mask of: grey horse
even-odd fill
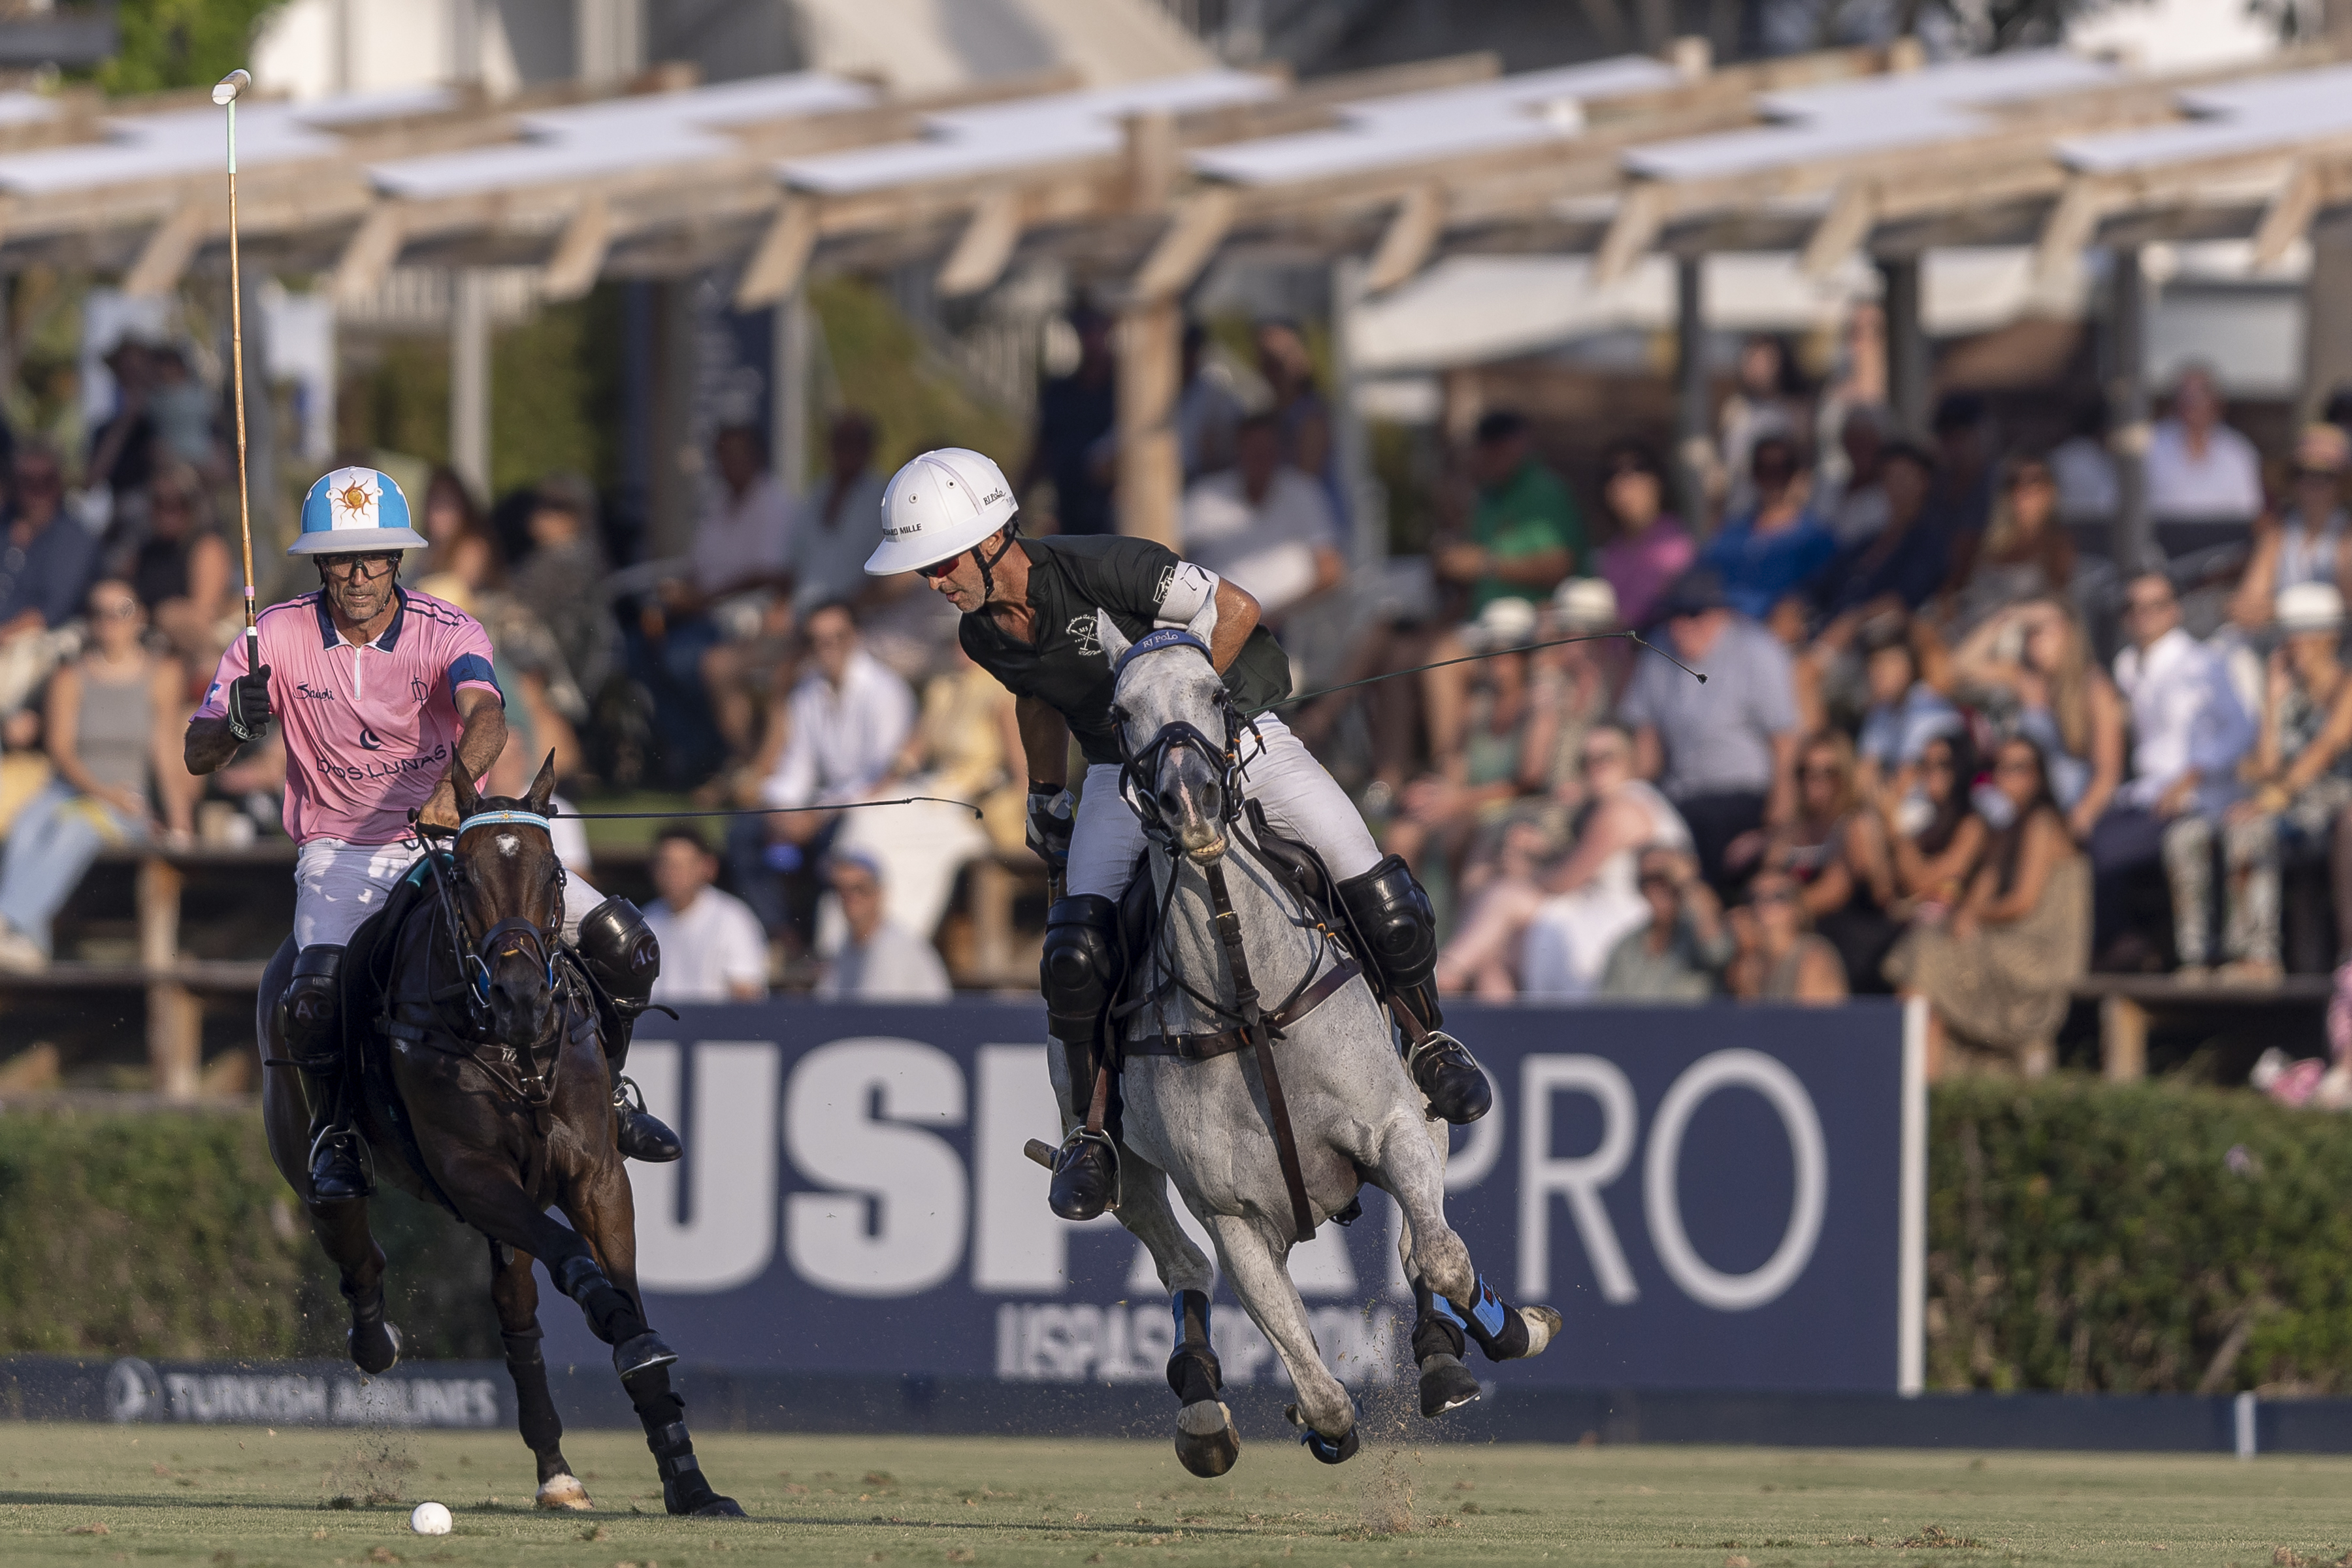
[[[1128,1051],[1122,1074],[1118,1219],[1147,1246],[1177,1307],[1180,1337],[1169,1378],[1183,1403],[1175,1447],[1194,1475],[1223,1474],[1239,1454],[1207,1329],[1212,1266],[1177,1224],[1165,1194],[1169,1177],[1206,1231],[1238,1298],[1280,1356],[1297,1394],[1288,1414],[1310,1453],[1339,1464],[1358,1450],[1354,1402],[1320,1360],[1305,1308],[1286,1267],[1297,1233],[1262,1079],[1248,1050],[1196,1059]],[[1105,653],[1117,670],[1114,713],[1129,759],[1128,791],[1150,832],[1153,887],[1165,910],[1160,935],[1130,994],[1152,999],[1128,1015],[1121,1037],[1135,1046],[1161,1034],[1216,1034],[1232,1023],[1233,975],[1213,924],[1209,868],[1220,868],[1240,931],[1248,973],[1270,1013],[1343,961],[1307,908],[1249,839],[1232,784],[1246,785],[1249,731],[1232,721],[1223,685],[1206,655],[1210,624],[1129,642],[1105,613],[1097,625]],[[1413,1335],[1423,1414],[1432,1417],[1477,1396],[1477,1384],[1462,1363],[1465,1330],[1491,1360],[1538,1354],[1562,1321],[1550,1307],[1509,1308],[1481,1279],[1443,1209],[1447,1125],[1430,1117],[1394,1047],[1387,1016],[1360,976],[1283,1028],[1274,1051],[1314,1224],[1348,1211],[1366,1182],[1390,1193],[1403,1211],[1399,1253],[1423,1310]],[[1209,736],[1238,745],[1239,773],[1201,741]],[[1063,1105],[1087,1103],[1058,1082]],[[1047,1053],[1054,1072],[1065,1077],[1062,1052]]]

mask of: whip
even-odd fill
[[[244,605],[248,675],[260,669],[257,626],[257,591],[254,570],[247,459],[247,426],[241,322],[242,300],[236,189],[236,115],[237,98],[253,81],[248,71],[241,68],[229,72],[212,89],[213,101],[226,110],[233,372],[239,508],[245,579]]]

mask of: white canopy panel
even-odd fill
[[[143,182],[225,166],[226,115],[219,108],[203,107],[111,119],[101,121],[106,141],[0,156],[0,189],[26,195],[43,195]],[[355,95],[313,102],[260,101],[239,106],[236,149],[241,167],[333,155],[342,144],[324,129],[438,111],[455,105],[457,96],[447,89],[427,88]]]
[[[787,184],[822,194],[841,195],[1012,172],[1030,165],[1115,153],[1122,144],[1121,119],[1130,114],[1158,111],[1179,113],[1273,100],[1284,95],[1283,84],[1264,75],[1223,69],[1210,70],[928,115],[923,139],[783,161],[778,171]]]
[[[1265,185],[1343,175],[1377,168],[1550,142],[1574,136],[1582,130],[1581,105],[1585,100],[1674,86],[1682,79],[1673,68],[1648,57],[1622,57],[1569,68],[1526,73],[1468,85],[1348,102],[1338,107],[1341,126],[1201,149],[1189,156],[1192,168],[1205,174],[1244,184]]]
[[[640,95],[521,116],[521,142],[383,163],[371,166],[369,176],[384,194],[415,199],[465,195],[689,163],[735,153],[738,145],[719,132],[725,128],[868,107],[880,95],[868,85],[820,74],[797,72],[675,92]]]
[[[2261,77],[2185,91],[2177,100],[2190,121],[2140,130],[2062,139],[2056,146],[2062,163],[2084,173],[2121,173],[2244,153],[2257,153],[2352,134],[2352,66],[2339,65]]]
[[[1845,157],[1974,137],[1998,128],[1983,108],[2111,84],[2124,79],[2119,67],[2058,50],[2041,50],[1954,61],[1903,72],[1759,97],[1757,109],[1778,124],[1638,146],[1628,151],[1624,164],[1633,174],[1664,180],[1715,179],[1761,173],[1815,159]]]

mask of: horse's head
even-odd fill
[[[552,999],[553,960],[562,924],[563,870],[552,846],[547,814],[555,782],[551,752],[523,799],[478,795],[462,763],[453,765],[450,774],[460,820],[454,846],[456,894],[462,927],[457,937],[467,980],[501,1042],[520,1049],[535,1042],[547,1025]]]
[[[1186,628],[1160,628],[1130,643],[1106,614],[1098,613],[1098,636],[1116,672],[1112,719],[1119,731],[1123,792],[1150,836],[1202,866],[1217,860],[1226,849],[1228,826],[1241,805],[1236,754],[1239,721],[1208,651],[1216,612],[1213,603]]]

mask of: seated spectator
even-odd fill
[[[534,492],[527,522],[532,551],[510,574],[508,584],[515,599],[535,616],[553,638],[567,671],[583,692],[595,694],[611,667],[614,626],[604,586],[607,567],[584,503],[563,486],[550,484]],[[649,611],[648,631],[658,633],[664,626],[657,609]]]
[[[117,552],[110,571],[130,584],[154,627],[163,635],[184,668],[203,672],[213,667],[236,628],[231,552],[214,522],[209,497],[195,468],[175,462],[158,470],[151,486],[144,523]]]
[[[1199,321],[1187,321],[1182,336],[1179,391],[1172,417],[1183,480],[1188,485],[1208,475],[1226,471],[1237,463],[1236,435],[1244,413],[1223,367],[1209,364],[1210,333]]]
[[[1688,854],[1655,846],[1641,852],[1636,880],[1650,912],[1646,923],[1618,940],[1602,970],[1597,994],[1606,1000],[1702,1002],[1715,993],[1719,976],[1736,951],[1718,900],[1698,874],[1696,862]]]
[[[1865,639],[1864,674],[1869,702],[1856,739],[1860,789],[1869,794],[1889,784],[1899,796],[1911,787],[1914,771],[1930,740],[1962,729],[1962,717],[1949,700],[1922,678],[1921,661],[1913,638],[1925,630],[1902,620],[1891,618],[1874,624]]]
[[[1241,420],[1234,436],[1238,467],[1195,480],[1183,499],[1183,557],[1235,584],[1259,600],[1264,622],[1277,626],[1284,613],[1338,584],[1344,573],[1339,531],[1321,486],[1308,476],[1283,463],[1281,432],[1274,415],[1261,414]]]
[[[1762,621],[1783,598],[1811,584],[1838,552],[1835,537],[1808,509],[1798,446],[1791,437],[1769,434],[1755,442],[1749,466],[1757,500],[1751,509],[1731,514],[1722,529],[1699,554],[1700,564],[1717,574],[1727,605],[1751,621]]]
[[[643,912],[661,948],[663,963],[650,997],[654,1003],[669,1005],[760,1001],[768,994],[768,952],[760,923],[747,904],[713,886],[719,867],[699,830],[690,823],[672,823],[657,832],[650,870],[658,896]]]
[[[1994,501],[1995,464],[1991,419],[1984,398],[1975,392],[1958,388],[1940,396],[1930,421],[1935,448],[1935,469],[1926,510],[1930,531],[1944,543],[1958,577],[1964,577],[1990,522]]]
[[[1297,321],[1285,318],[1265,318],[1255,324],[1256,368],[1270,395],[1270,406],[1283,434],[1283,460],[1322,484],[1335,521],[1344,537],[1352,528],[1351,501],[1341,480],[1329,403],[1319,387],[1317,370],[1304,331]]]
[[[880,542],[882,497],[887,482],[873,467],[877,439],[873,420],[859,410],[845,410],[835,416],[828,430],[826,475],[803,497],[792,519],[782,563],[795,617],[803,617],[821,604],[856,604],[881,586],[864,573],[865,563]],[[910,573],[892,581],[902,587],[920,585]]]
[[[1912,785],[1903,791],[1886,784],[1871,796],[1872,815],[1858,821],[1846,845],[1853,872],[1874,889],[1885,889],[1894,896],[1878,901],[1895,917],[1937,919],[1961,897],[1982,853],[1989,829],[1971,804],[1976,755],[1966,730],[1928,739],[1922,752]]]
[[[1817,613],[1804,595],[1793,594],[1780,601],[1764,625],[1781,645],[1790,660],[1793,698],[1800,733],[1812,733],[1826,727],[1831,680],[1845,650],[1842,638],[1819,635],[1816,630]]]
[[[1468,468],[1478,489],[1467,538],[1438,542],[1431,555],[1439,582],[1466,589],[1473,616],[1496,598],[1512,597],[1540,605],[1560,581],[1575,571],[1585,549],[1580,516],[1565,485],[1534,453],[1531,428],[1523,415],[1499,409],[1484,416],[1477,425]]]
[[[10,472],[5,525],[0,525],[0,714],[13,711],[24,705],[70,649],[66,626],[79,613],[97,563],[98,540],[64,510],[64,478],[56,451],[44,441],[29,438],[17,444]]]
[[[2124,705],[2111,680],[2092,658],[2088,637],[2070,605],[2044,597],[1999,612],[1973,631],[1953,657],[1958,687],[1990,712],[1998,724],[2035,742],[2059,805],[2077,842],[2086,842],[2122,782],[2126,749]]]
[[[1608,540],[1596,553],[1596,574],[1609,584],[1615,595],[1617,620],[1623,626],[1638,629],[1650,626],[1664,593],[1693,564],[1697,548],[1680,520],[1663,511],[1664,473],[1654,455],[1640,442],[1620,439],[1602,453],[1602,507],[1609,527]]]
[[[2066,598],[2072,584],[2076,552],[2056,512],[2056,485],[2045,458],[2027,455],[2010,463],[1981,545],[1950,604],[1948,625],[1952,636],[1962,636],[2000,610],[2038,598]]]
[[[1889,505],[1881,479],[1881,466],[1887,437],[1887,412],[1877,405],[1861,405],[1847,410],[1838,430],[1839,444],[1845,457],[1847,471],[1842,490],[1827,514],[1828,524],[1841,551],[1854,548],[1876,535],[1886,524]]]
[[[1115,408],[1118,377],[1110,317],[1082,301],[1069,312],[1068,321],[1077,338],[1080,358],[1069,374],[1046,379],[1039,389],[1035,408],[1034,445],[1017,486],[1025,505],[1040,481],[1052,482],[1055,505],[1033,510],[1052,519],[1052,531],[1069,535],[1117,532],[1111,483],[1116,454]]]
[[[2292,493],[2278,515],[2266,510],[2254,520],[2251,554],[2231,606],[2231,617],[2238,625],[2255,631],[2269,625],[2273,607],[2284,595],[2303,584],[2324,584],[2342,593],[2352,592],[2352,548],[2347,548],[2347,518],[2343,504],[2343,477],[2352,462],[2352,437],[2336,426],[2323,424],[2307,426],[2297,443]]]
[[[446,552],[457,540],[486,532],[486,520],[464,480],[453,469],[443,464],[431,470],[417,527],[430,546],[419,563],[408,569],[415,581],[451,569]]]
[[[1885,857],[1873,839],[1867,851],[1857,847],[1854,836],[1868,830],[1853,743],[1841,731],[1815,731],[1800,749],[1797,769],[1797,812],[1791,821],[1771,836],[1761,861],[1766,868],[1787,872],[1799,883],[1805,910],[1816,931],[1838,950],[1850,991],[1871,993],[1883,989],[1878,968],[1898,931],[1888,911],[1898,900]],[[1867,864],[1872,875],[1857,868],[1857,862]]]
[[[1523,599],[1505,598],[1488,603],[1476,623],[1438,644],[1438,658],[1459,659],[1483,651],[1488,657],[1423,673],[1433,753],[1431,770],[1407,785],[1383,836],[1386,847],[1419,868],[1427,856],[1438,857],[1450,869],[1458,868],[1472,832],[1487,814],[1507,805],[1524,792],[1523,743],[1529,717],[1528,656],[1522,650],[1538,626],[1538,613]]]
[[[1436,978],[1441,990],[1504,1000],[1516,993],[1551,1000],[1589,995],[1618,939],[1641,922],[1646,908],[1635,881],[1635,856],[1645,846],[1658,845],[1687,852],[1691,837],[1680,816],[1654,788],[1633,774],[1632,738],[1620,725],[1601,722],[1586,731],[1581,765],[1588,802],[1576,826],[1574,848],[1563,862],[1528,877],[1502,879],[1484,890],[1438,958]]]
[[[926,683],[919,720],[870,799],[924,794],[942,799],[847,816],[834,841],[835,853],[865,856],[879,866],[890,893],[893,920],[926,941],[935,933],[963,867],[992,851],[1021,851],[1025,846],[1025,792],[1013,759],[1024,757],[1014,720],[1015,699],[1000,682],[971,660],[959,645],[953,650],[951,668]],[[971,809],[940,802],[969,802],[983,814],[976,822]],[[832,946],[830,931],[819,946]]]
[[[1761,871],[1750,884],[1746,901],[1731,921],[1738,949],[1727,970],[1731,993],[1742,999],[1829,1005],[1845,1001],[1849,994],[1837,950],[1810,930],[1800,888],[1786,872]]]
[[[2037,745],[2023,737],[2011,737],[1996,749],[1991,788],[1979,797],[2002,824],[1993,835],[1958,908],[1944,924],[1915,926],[1886,961],[1886,975],[1905,996],[1924,996],[1930,1005],[1927,1071],[1931,1081],[1954,1070],[2047,1073],[2054,1062],[2055,1037],[2068,1010],[2070,988],[2086,968],[2089,922],[2087,869],[2058,807]]]
[[[2048,460],[2057,491],[2057,507],[2061,520],[2069,524],[2108,523],[2120,509],[2120,480],[2107,441],[2108,415],[2105,400],[2095,394],[2076,406],[2068,437],[2051,451]]]
[[[1759,505],[1759,487],[1753,471],[1755,447],[1768,437],[1796,441],[1808,425],[1809,417],[1798,368],[1786,342],[1769,334],[1757,333],[1743,342],[1737,364],[1734,388],[1719,411],[1720,468],[1708,485],[1722,503],[1725,517],[1752,513]]]
[[[2236,773],[2256,736],[2220,657],[2181,627],[2179,604],[2168,576],[2148,572],[2132,579],[2126,589],[2126,623],[2130,643],[2116,658],[2116,684],[2129,706],[2135,736],[2131,776],[2093,830],[2089,846],[2095,873],[2097,934],[2094,951],[2103,955],[2123,932],[2131,876],[2161,859],[2171,885],[2177,950],[2182,966],[2200,973],[2210,960],[2208,904],[2212,830],[2237,796]],[[2242,881],[2248,866],[2232,867],[2232,881]],[[2251,847],[2252,836],[2241,836],[2241,847]]]
[[[1520,780],[1528,794],[1549,795],[1576,784],[1580,775],[1582,737],[1591,725],[1607,717],[1629,668],[1629,645],[1616,640],[1562,641],[1598,637],[1618,629],[1622,624],[1613,590],[1605,579],[1572,578],[1562,581],[1536,631],[1538,646],[1530,651],[1528,666],[1529,716],[1521,745]]]
[[[152,416],[152,401],[156,383],[156,357],[160,344],[148,339],[138,326],[128,325],[102,360],[111,376],[115,396],[115,410],[91,432],[84,471],[89,486],[110,498],[111,516],[128,518],[144,496],[159,458],[156,422]]]
[[[1834,619],[1854,614],[1864,617],[1891,609],[1916,613],[1944,584],[1951,564],[1950,535],[1941,531],[1929,514],[1928,506],[1935,470],[1933,458],[1915,443],[1900,440],[1888,443],[1880,455],[1880,484],[1887,506],[1884,524],[1864,541],[1845,549],[1821,573],[1818,595],[1826,614]]]
[[[2338,655],[2346,620],[2344,597],[2331,583],[2305,582],[2287,590],[2277,602],[2276,623],[2285,640],[2268,658],[2266,693],[2255,751],[2244,773],[2254,792],[2228,808],[2228,833],[2252,836],[2244,857],[2250,863],[2242,916],[2256,929],[2246,944],[2251,953],[2280,954],[2280,864],[2329,863],[2340,948],[2352,944],[2352,686]]]
[[[2251,441],[2224,422],[2222,403],[2212,370],[2199,363],[2181,368],[2172,395],[2170,415],[2155,425],[2144,462],[2148,514],[2156,521],[2251,522],[2263,506],[2260,457]]]
[[[1688,826],[1704,873],[1718,889],[1725,885],[1727,853],[1741,836],[1786,821],[1793,808],[1793,766],[1798,723],[1789,656],[1772,634],[1729,608],[1720,580],[1701,567],[1671,590],[1664,608],[1671,650],[1690,668],[1709,677],[1704,686],[1663,658],[1642,656],[1620,706],[1620,717],[1634,731],[1637,775],[1655,781]]]
[[[150,653],[142,644],[145,615],[127,583],[107,578],[94,586],[88,600],[92,646],[79,659],[61,667],[48,683],[45,727],[53,782],[19,813],[10,831],[0,872],[0,968],[34,971],[46,966],[51,955],[51,922],[103,844],[146,841],[164,827],[183,844],[191,837],[195,786],[181,759],[180,739],[187,706],[184,675],[176,661]]]
[[[818,1000],[856,1002],[946,1002],[953,997],[950,979],[934,946],[887,917],[880,864],[853,854],[835,853],[830,860],[830,881],[846,924],[845,941],[827,964],[814,991]]]
[[[863,648],[849,609],[833,604],[817,608],[803,622],[808,655],[805,670],[771,730],[772,763],[759,788],[759,804],[772,807],[834,806],[869,798],[903,747],[914,718],[914,699],[904,681]],[[838,812],[795,809],[789,814],[736,819],[729,833],[730,860],[737,886],[772,933],[788,924],[789,911],[782,879],[827,849],[841,817]]]

